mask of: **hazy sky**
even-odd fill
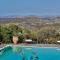
[[[14,16],[15,15],[16,16],[21,15],[25,16],[26,15],[40,15],[41,16],[48,15],[52,16],[53,15],[60,15],[60,0],[0,0],[0,16]]]

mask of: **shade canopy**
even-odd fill
[[[58,41],[56,42],[60,43],[60,41]]]
[[[32,40],[30,39],[26,39],[25,42],[32,42]]]

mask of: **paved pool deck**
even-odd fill
[[[60,48],[60,45],[59,44],[55,45],[57,44],[21,44],[19,45],[13,45],[16,46],[27,47],[33,47],[44,48]]]
[[[60,48],[60,45],[58,44],[16,44],[18,45],[10,44],[2,44],[0,45],[0,49],[1,49],[7,46],[14,46],[27,47],[33,47],[46,48]]]

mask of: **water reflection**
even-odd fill
[[[20,47],[16,47],[14,50],[16,53],[17,51],[18,55],[19,53],[22,58],[22,60],[39,60],[39,58],[37,52],[32,51],[30,58],[28,58],[26,53],[29,51],[26,52],[26,49]]]
[[[22,56],[22,60],[27,60],[27,58],[25,52],[26,51],[21,50],[20,55]]]
[[[30,60],[39,60],[39,58],[36,52],[32,52],[32,57],[31,55]]]

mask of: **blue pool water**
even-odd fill
[[[0,51],[0,60],[60,60],[60,49],[56,48],[33,48],[19,47],[8,47]]]

